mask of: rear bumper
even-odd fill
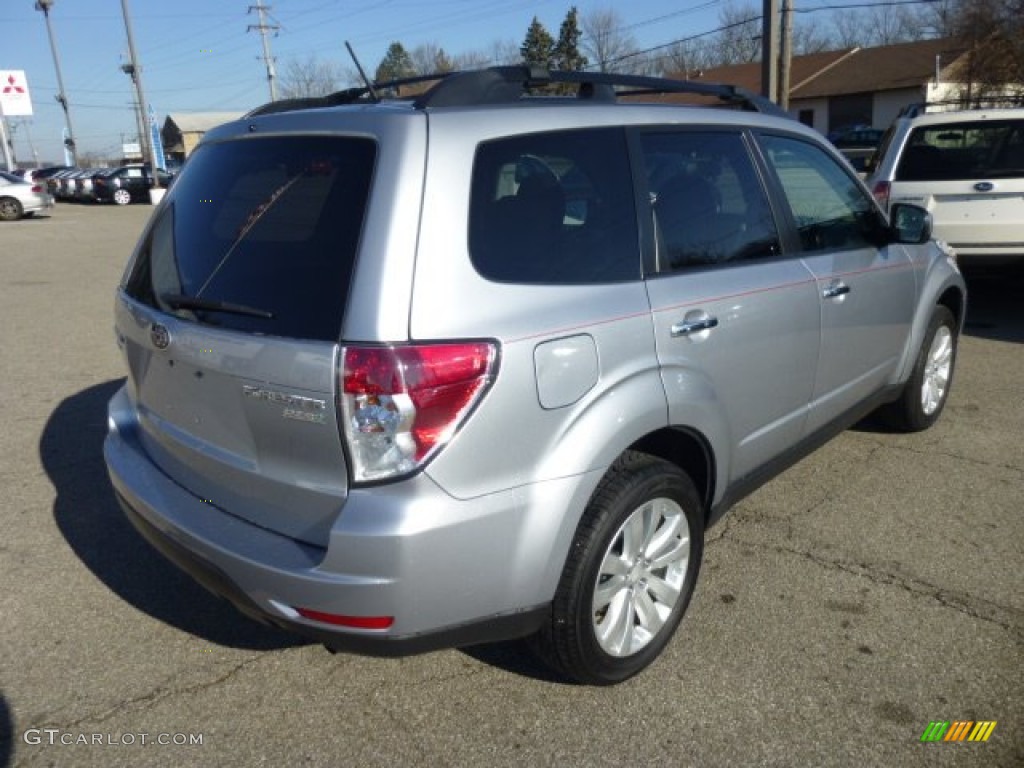
[[[545,618],[576,523],[566,512],[590,495],[590,476],[563,479],[466,500],[453,499],[423,474],[394,485],[352,491],[324,549],[312,546],[249,523],[199,499],[161,472],[145,453],[136,435],[127,397],[122,389],[113,399],[104,453],[112,484],[129,520],[159,551],[212,592],[229,600],[248,616],[315,638],[337,649],[379,655],[398,655],[524,636],[536,630]],[[395,618],[387,630],[350,629],[308,620],[295,607],[344,616]]]

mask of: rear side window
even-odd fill
[[[640,261],[635,207],[624,132],[618,128],[532,134],[480,144],[474,163],[469,234],[471,261],[482,276],[495,281],[538,284],[584,284],[639,279]]]
[[[243,140],[201,146],[192,156],[150,232],[125,285],[128,294],[139,301],[202,323],[255,333],[319,340],[334,340],[339,337],[347,292],[358,246],[376,153],[376,144],[367,139],[302,136]]]
[[[1024,120],[1008,121],[986,120],[980,121],[951,123],[918,127],[911,132],[895,173],[896,181],[933,181],[1024,176]]]

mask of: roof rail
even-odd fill
[[[421,83],[436,82],[434,86],[421,93],[411,97],[413,106],[419,109],[518,103],[548,86],[562,84],[576,87],[575,98],[580,101],[613,103],[621,97],[636,97],[659,94],[688,94],[714,97],[747,110],[788,117],[788,113],[766,98],[732,85],[609,73],[596,73],[576,71],[551,71],[539,67],[517,66],[497,66],[484,69],[413,77],[351,88],[325,96],[271,102],[248,113],[246,117],[289,111],[327,107],[366,101],[376,101],[373,94]]]
[[[908,117],[912,118],[927,113],[931,107],[952,107],[960,111],[972,111],[977,110],[1019,107],[1024,106],[1024,92],[1014,95],[1004,95],[980,96],[969,100],[963,99],[954,99],[918,102],[904,106],[896,117]]]

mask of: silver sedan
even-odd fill
[[[25,181],[10,173],[0,172],[0,220],[9,221],[17,220],[23,217],[29,217],[40,211],[53,207],[54,203],[53,199],[46,190],[45,185]]]

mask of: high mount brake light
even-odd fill
[[[481,398],[492,380],[497,358],[497,346],[490,341],[444,344],[419,344],[384,346],[347,346],[342,352],[339,386],[344,431],[352,463],[352,475],[355,482],[385,480],[417,470],[450,440],[466,415]]]

